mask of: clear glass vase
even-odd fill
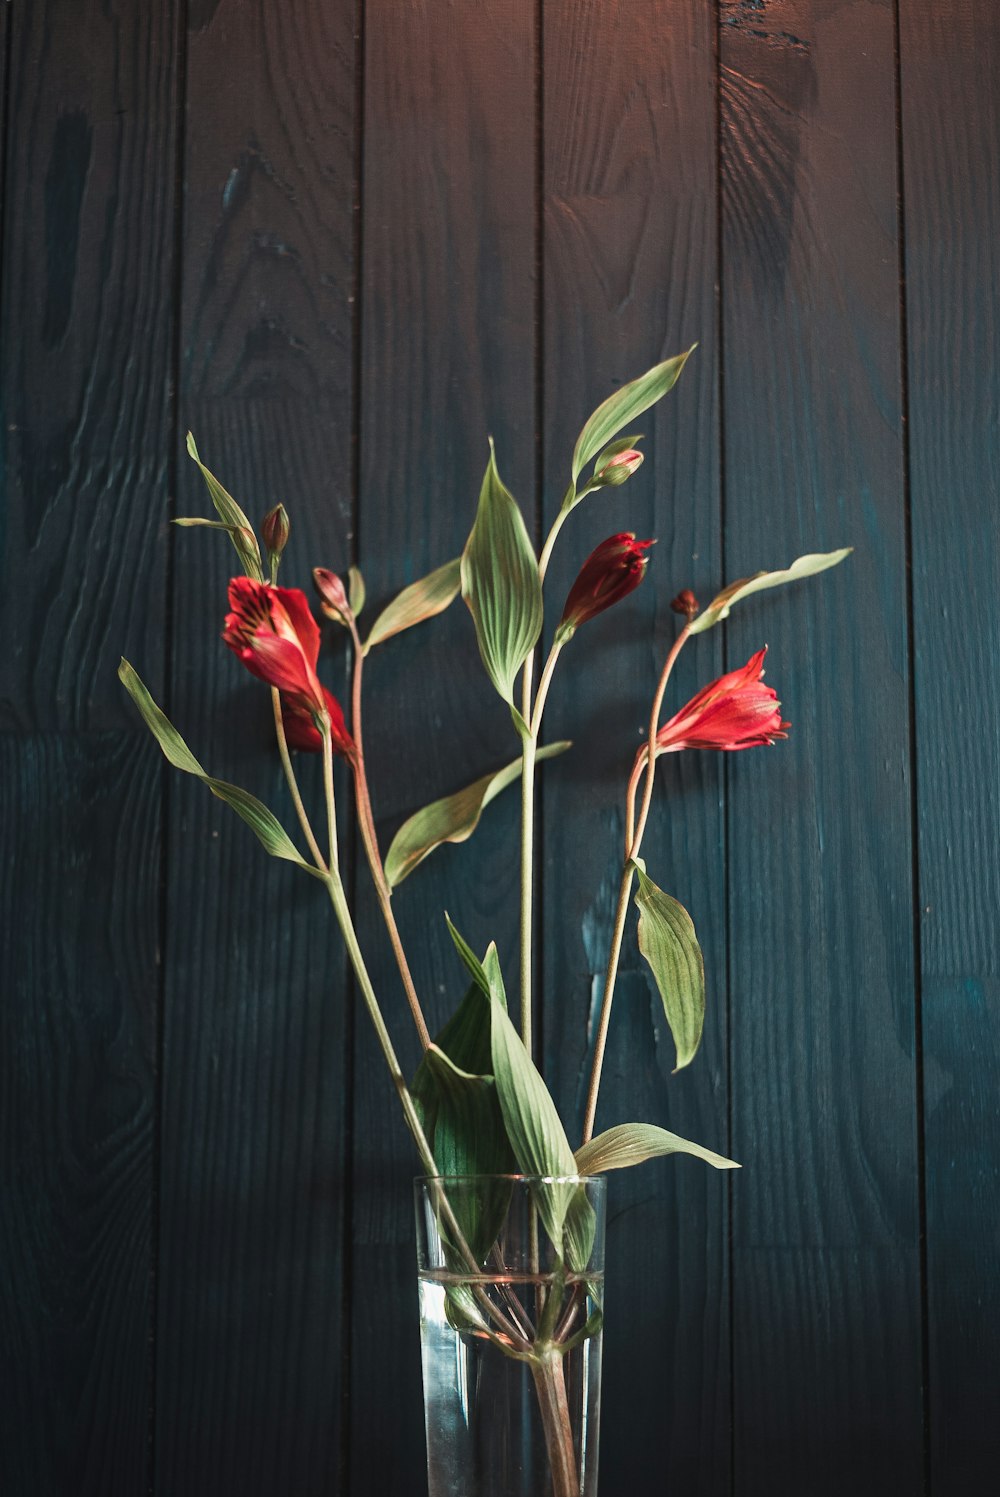
[[[599,1177],[462,1176],[418,1179],[416,1186],[418,1275],[429,1497],[596,1497],[601,1375],[605,1181]]]

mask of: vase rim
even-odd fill
[[[507,1181],[515,1183],[564,1184],[573,1185],[603,1182],[607,1179],[605,1174],[580,1174],[558,1175],[528,1174],[509,1172],[494,1173],[419,1175],[414,1177],[414,1182],[417,1186],[435,1183],[456,1183],[486,1180]]]

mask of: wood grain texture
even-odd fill
[[[159,767],[138,751],[134,735],[19,735],[0,733],[0,810],[5,856],[0,866],[2,1003],[0,1007],[0,1438],[0,1484],[6,1492],[58,1497],[134,1497],[148,1482],[150,1282],[157,920]]]
[[[724,3],[721,16],[724,386],[727,569],[733,576],[847,543],[858,548],[843,568],[813,583],[745,604],[727,627],[727,663],[734,667],[767,640],[769,675],[793,724],[789,741],[770,752],[738,755],[730,770],[730,903],[734,1150],[748,1165],[733,1194],[735,1477],[737,1489],[765,1490],[780,1470],[783,1489],[813,1494],[918,1490],[921,1478],[921,1384],[905,560],[901,427],[892,6],[788,1],[764,7]]]
[[[646,463],[626,487],[592,495],[575,511],[558,541],[547,590],[551,628],[580,564],[596,542],[621,528],[659,537],[644,586],[623,605],[580,630],[562,658],[549,709],[547,735],[574,739],[573,754],[544,770],[544,1016],[549,1077],[578,1142],[620,871],[625,786],[634,754],[645,734],[655,682],[679,623],[668,602],[685,585],[711,596],[720,568],[715,318],[716,186],[714,20],[709,6],[652,4],[548,5],[545,11],[545,482],[548,525],[565,490],[573,442],[588,413],[614,388],[699,339],[699,350],[673,393],[634,425],[645,434]],[[646,1497],[664,1492],[729,1493],[729,1361],[724,1178],[691,1160],[669,1160],[612,1176],[609,1191],[608,1293],[602,1468],[611,1487]],[[627,929],[597,1125],[644,1119],[726,1151],[724,854],[720,762],[693,756],[666,764],[643,851],[651,876],[692,910],[709,970],[710,1016],[704,1049],[691,1071],[671,1078],[674,1054],[659,1002],[636,946],[634,910]],[[681,659],[666,715],[719,669],[720,640],[709,637]]]
[[[931,1487],[936,1497],[989,1492],[995,1485],[1000,1445],[995,1429],[996,1348],[1000,1325],[996,1220],[1000,1191],[998,1069],[1000,1058],[1000,964],[995,937],[1000,829],[995,679],[1000,642],[994,599],[1000,578],[995,505],[1000,471],[995,439],[998,400],[995,374],[1000,196],[998,185],[1000,18],[992,5],[976,3],[933,15],[905,2],[900,11],[909,369],[914,621],[918,744],[919,837],[930,1374],[929,1378]]]
[[[340,1482],[347,989],[342,945],[321,888],[283,864],[270,864],[245,829],[194,781],[171,781],[167,969],[164,1027],[160,1289],[158,1309],[156,1481],[161,1492],[326,1495]],[[181,352],[181,417],[196,433],[202,455],[256,521],[280,498],[291,512],[292,534],[281,572],[284,583],[309,587],[309,567],[345,556],[350,528],[354,14],[351,6],[221,2],[191,6],[188,46]],[[176,535],[173,713],[206,764],[262,796],[297,833],[273,744],[269,697],[219,642],[234,555],[225,536],[183,530]],[[179,511],[205,515],[211,509],[194,466],[182,457]],[[318,762],[300,765],[304,791],[324,824]],[[329,663],[326,678],[339,691],[340,665]]]
[[[72,727],[93,731],[134,720],[114,672],[124,639],[157,653],[162,599],[162,530],[166,485],[172,259],[175,7],[167,0],[149,7],[45,0],[11,10],[2,322],[4,327],[3,426],[8,508],[3,540],[2,627],[6,641],[0,690],[0,725],[35,730]]]
[[[174,86],[173,7],[42,4],[5,7],[7,71],[0,401],[3,411],[2,628],[5,642],[0,689],[0,818],[3,829],[0,1043],[0,1240],[3,1244],[0,1298],[0,1487],[47,1496],[130,1497],[148,1484],[150,1294],[158,935],[159,765],[137,756],[134,720],[114,673],[125,642],[148,653],[154,683],[161,673],[160,619],[169,350]]]
[[[359,557],[375,609],[401,586],[460,553],[472,524],[492,432],[502,473],[533,527],[534,28],[531,10],[515,0],[492,0],[480,6],[381,3],[366,6],[363,342]],[[358,1015],[356,1047],[351,1497],[375,1497],[419,1485],[424,1455],[410,1182],[417,1165],[363,1013]],[[484,675],[467,609],[458,601],[447,615],[378,648],[369,659],[367,749],[383,846],[402,816],[517,756],[518,745],[507,710]],[[478,950],[495,937],[512,989],[517,983],[517,794],[510,792],[485,815],[472,847],[442,849],[401,887],[393,902],[432,1033],[458,1003],[466,984],[443,925],[444,908]],[[420,1053],[379,919],[367,908],[362,931],[388,1015],[411,1074]],[[389,1375],[393,1389],[386,1423],[373,1418]]]

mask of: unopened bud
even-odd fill
[[[690,623],[699,610],[700,606],[693,592],[689,589],[684,589],[670,603],[671,609],[676,613],[685,615]]]
[[[619,533],[606,539],[587,558],[567,598],[556,637],[563,640],[570,638],[577,627],[612,606],[632,592],[642,582],[649,560],[644,553],[654,544],[653,540],[637,541],[633,533]]]
[[[643,454],[635,449],[628,449],[612,457],[599,471],[596,476],[604,485],[618,486],[622,484],[638,469],[644,459]]]
[[[280,557],[288,541],[290,530],[290,523],[288,515],[283,505],[279,503],[264,518],[261,525],[261,531],[267,553],[273,558]]]
[[[314,584],[321,600],[321,611],[327,617],[348,626],[354,618],[345,588],[340,578],[329,569],[316,567],[313,571]]]

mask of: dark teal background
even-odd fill
[[[416,1164],[319,888],[267,859],[223,806],[163,765],[114,674],[126,652],[211,771],[251,787],[292,823],[268,731],[267,697],[219,642],[232,556],[224,537],[169,528],[170,516],[209,512],[183,433],[256,519],[280,498],[293,516],[283,580],[306,585],[312,564],[362,567],[373,605],[461,550],[493,432],[503,473],[539,536],[556,513],[578,427],[599,399],[656,361],[700,341],[677,389],[645,421],[647,463],[626,488],[588,499],[563,532],[550,578],[553,611],[596,540],[621,528],[659,537],[645,587],[574,640],[552,695],[547,736],[574,738],[574,752],[542,771],[539,1022],[546,1073],[577,1135],[612,912],[625,780],[674,623],[667,600],[815,550],[856,547],[835,573],[752,601],[683,654],[669,708],[763,644],[792,735],[773,750],[666,760],[644,851],[651,875],[690,907],[705,947],[710,1013],[703,1052],[681,1075],[632,935],[628,935],[598,1125],[644,1117],[737,1157],[746,1168],[728,1179],[684,1158],[612,1179],[602,1489],[608,1497],[983,1497],[996,1491],[999,1177],[997,295],[1000,230],[1000,10],[986,0],[226,0],[11,0],[3,8],[2,434],[5,460],[0,728],[4,974],[0,1015],[0,1488],[10,1497],[420,1497],[423,1455],[409,1181]],[[483,676],[465,608],[372,654],[367,733],[380,829],[514,755],[509,718]],[[464,988],[440,912],[516,969],[516,796],[506,797],[465,848],[444,850],[398,892],[398,917],[435,1024]],[[360,929],[408,1068],[417,1056],[391,961],[359,869]],[[344,657],[331,647],[325,679],[342,693]]]

